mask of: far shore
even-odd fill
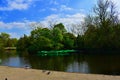
[[[16,68],[4,66],[0,66],[0,80],[6,80],[4,79],[11,80],[120,80],[120,76],[105,75],[91,74],[74,73],[62,72],[54,71],[38,70],[34,69],[22,68]]]

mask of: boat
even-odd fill
[[[38,55],[41,56],[61,56],[70,55],[70,53],[75,52],[77,51],[75,50],[53,50],[49,51],[38,51]]]

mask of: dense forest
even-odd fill
[[[36,53],[37,51],[46,50],[59,50],[68,49],[85,50],[95,50],[99,49],[113,50],[118,50],[120,47],[120,22],[118,12],[114,9],[116,9],[114,3],[110,1],[106,0],[98,0],[98,2],[93,9],[93,10],[92,14],[85,17],[84,23],[83,23],[77,27],[81,28],[82,27],[81,31],[85,32],[83,34],[77,33],[79,34],[74,34],[74,30],[73,32],[69,32],[62,23],[56,24],[49,28],[48,27],[44,28],[46,27],[37,26],[37,28],[35,27],[31,32],[29,36],[25,35],[18,40],[17,43],[18,44],[10,44],[14,42],[11,41],[15,41],[14,39],[10,39],[11,43],[7,44],[6,42],[4,46],[17,46],[17,50],[21,51],[27,51],[31,53]],[[0,36],[0,40],[1,42],[2,40],[1,39],[5,39],[1,37],[2,36],[2,32]],[[4,44],[0,43],[0,47]],[[76,30],[80,30],[78,29],[76,28]],[[75,28],[76,27],[72,26],[73,27]],[[4,40],[2,41],[4,42],[5,42]],[[9,37],[8,40],[9,42]]]

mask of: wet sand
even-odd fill
[[[50,71],[46,70],[48,71],[42,70],[30,69],[20,68],[16,68],[4,66],[0,66],[0,80],[5,80],[6,77],[7,79],[8,80],[120,80],[120,76],[103,75],[92,74],[88,74],[74,73],[62,72],[54,71]]]

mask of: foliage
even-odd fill
[[[74,49],[75,41],[76,37],[71,33],[66,33],[65,32],[63,41],[64,47],[64,49]]]
[[[102,0],[99,0],[97,5],[93,8],[94,12],[94,16],[87,16],[87,17],[84,24],[85,24],[84,27],[86,27],[87,30],[85,32],[83,36],[84,42],[83,41],[84,45],[84,48],[89,49],[114,49],[118,48],[118,45],[120,48],[119,43],[119,36],[118,36],[120,31],[119,30],[120,26],[118,25],[120,24],[119,21],[117,14],[117,12],[115,10],[114,4],[111,2],[107,0],[106,1]]]
[[[55,50],[66,49],[70,49],[74,48],[75,36],[71,33],[67,33],[67,32],[63,24],[62,23],[58,24],[54,25],[55,26],[51,29],[38,27],[35,29],[31,31],[31,35],[27,37],[25,34],[23,38],[22,36],[18,41],[17,48],[19,50],[26,50],[30,53],[34,53],[33,54],[37,52],[37,51],[46,50]]]
[[[28,46],[29,48],[30,40],[29,39],[25,34],[24,37],[22,37],[18,40],[17,45],[17,50],[19,50],[23,51],[27,50]]]
[[[10,35],[4,32],[0,33],[0,50],[2,50],[6,47],[16,47],[17,41],[17,39],[15,38],[10,38]]]
[[[38,27],[31,31],[31,32],[30,36],[27,37],[25,36],[19,39],[17,46],[19,50],[26,50],[30,52],[35,53],[38,51],[43,50],[52,50],[69,49],[119,49],[120,47],[120,23],[118,17],[118,15],[115,9],[115,6],[111,1],[107,0],[98,0],[98,1],[97,5],[93,8],[93,12],[94,16],[88,15],[85,19],[84,23],[83,24],[76,27],[73,26],[75,25],[72,25],[74,28],[73,33],[68,32],[65,28],[63,24],[61,23],[54,25],[51,29],[47,28]],[[76,32],[74,30],[78,29],[78,27],[84,28],[83,29],[81,29],[85,31],[77,31],[77,32],[78,36],[74,36],[76,35],[72,34]],[[78,32],[82,32],[82,34],[78,33]],[[2,45],[4,44],[0,44],[0,46]],[[1,43],[1,39],[0,41]]]

